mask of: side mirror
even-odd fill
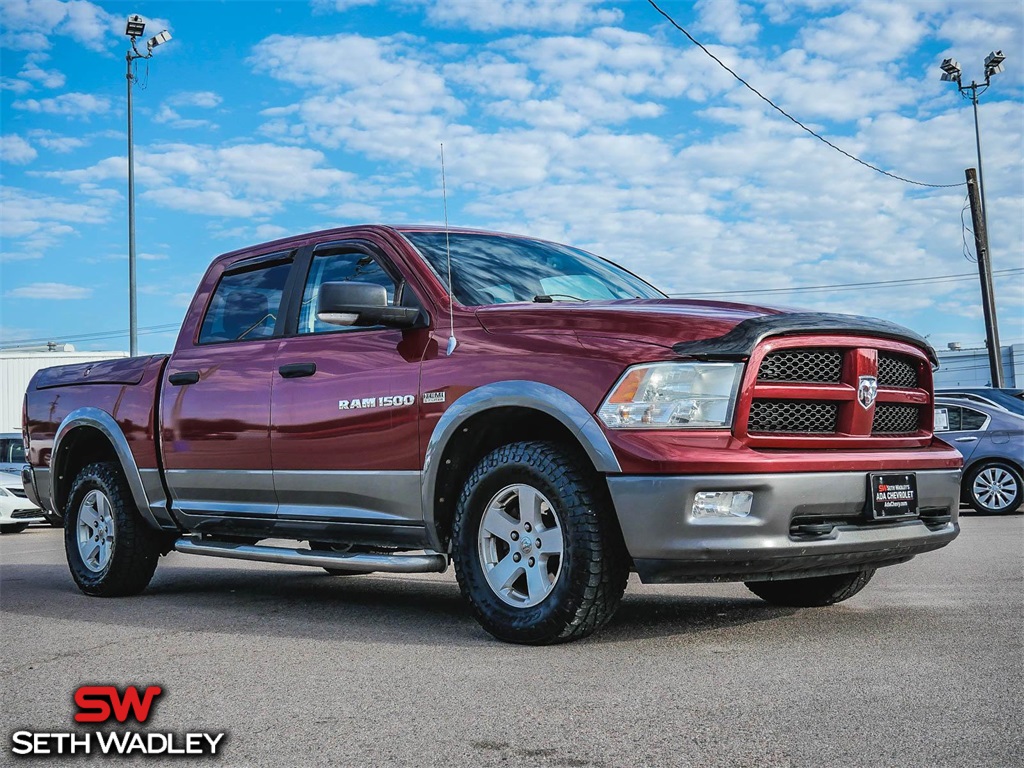
[[[317,318],[322,322],[340,326],[382,326],[402,329],[416,326],[420,318],[421,310],[414,307],[389,306],[386,289],[381,285],[357,282],[331,282],[320,285]]]

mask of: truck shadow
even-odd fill
[[[64,565],[0,564],[0,613],[131,627],[161,632],[229,632],[273,637],[351,639],[409,644],[472,645],[495,642],[473,619],[452,574],[424,577],[330,576],[316,570],[184,567],[163,563],[149,588],[140,596],[114,599],[89,598],[78,591]],[[687,585],[680,585],[670,593],[644,594],[644,587],[632,582],[613,622],[584,643],[640,642],[652,638],[689,635],[774,619],[793,613],[791,609],[774,608],[757,599],[686,595]]]

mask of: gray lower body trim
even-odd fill
[[[230,516],[236,515],[274,517],[277,512],[277,500],[274,489],[273,475],[272,471],[171,469],[164,472],[172,496],[174,511]]]
[[[644,581],[744,580],[753,577],[768,578],[774,574],[847,570],[902,560],[949,543],[958,535],[959,470],[916,471],[920,509],[929,509],[930,521],[885,522],[868,524],[865,517],[868,489],[867,472],[683,476],[608,476],[608,484],[626,544]],[[754,495],[750,516],[729,518],[695,518],[691,511],[697,491],[750,490]],[[847,520],[849,524],[837,523],[828,534],[813,537],[791,536],[792,519],[805,516]]]
[[[275,471],[274,484],[279,505],[278,514],[279,518],[326,519],[396,524],[422,524],[423,518],[420,495],[421,473],[417,471]]]

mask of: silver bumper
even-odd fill
[[[942,547],[957,537],[960,470],[916,471],[920,520],[873,522],[867,519],[868,477],[864,472],[685,476],[608,476],[608,483],[625,542],[643,582],[756,580],[824,575],[904,562],[917,554]],[[696,518],[691,513],[696,492],[727,490],[753,491],[753,504],[748,517]],[[825,522],[812,533],[804,533],[800,521]]]

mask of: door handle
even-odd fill
[[[961,443],[964,442],[972,442],[977,441],[978,437],[969,436],[963,437],[955,438],[955,442]]]
[[[170,374],[168,379],[170,384],[176,386],[194,384],[198,382],[200,378],[200,375],[198,371],[188,371],[186,372],[178,372]]]
[[[316,364],[312,362],[296,363],[283,365],[279,367],[279,374],[284,378],[297,378],[311,376],[315,374],[316,370]]]

